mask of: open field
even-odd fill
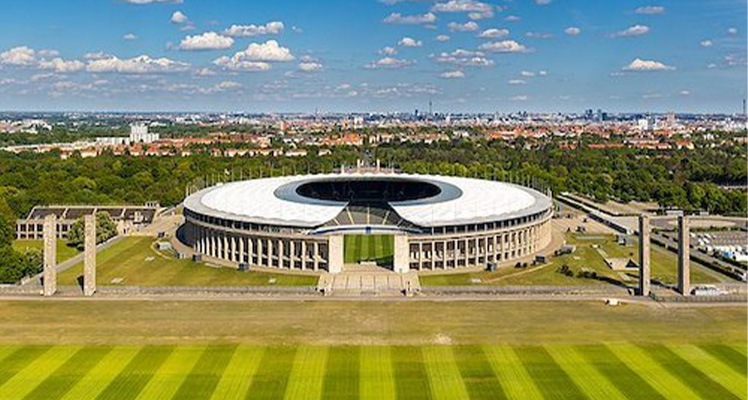
[[[60,263],[74,257],[80,253],[76,248],[67,246],[67,242],[64,240],[57,240],[57,262]],[[26,249],[35,249],[42,250],[43,246],[43,240],[14,240],[12,244],[13,248],[18,251],[22,251]]]
[[[745,307],[664,309],[632,304],[614,308],[588,302],[407,302],[95,301],[0,301],[0,342],[0,378],[0,399],[283,399],[552,399],[556,398],[623,399],[742,399],[746,397]]]
[[[600,280],[577,277],[577,273],[583,270],[595,271],[599,276],[635,287],[638,281],[636,273],[623,274],[612,270],[606,265],[602,256],[593,246],[598,246],[611,258],[630,258],[638,262],[638,244],[631,246],[622,246],[616,243],[614,235],[569,233],[565,235],[567,243],[578,247],[575,253],[551,259],[548,264],[534,266],[530,265],[526,268],[504,268],[494,272],[477,272],[436,276],[421,276],[421,284],[425,286],[446,285],[468,285],[476,283],[494,285],[578,285],[603,284]],[[673,285],[677,282],[677,255],[658,246],[651,246],[651,280]],[[693,283],[713,283],[734,281],[729,278],[712,271],[693,261],[691,278]],[[561,265],[568,265],[575,275],[571,277],[556,272]]]
[[[376,261],[378,265],[391,265],[393,260],[394,248],[394,239],[392,235],[346,235],[344,238],[344,262],[348,264],[354,264],[363,261]]]
[[[179,260],[170,253],[158,251],[153,248],[154,239],[146,237],[128,237],[99,253],[97,261],[97,284],[102,285],[111,285],[117,282],[122,285],[165,286],[237,286],[274,284],[275,285],[316,285],[318,278],[314,276],[278,274],[254,271],[250,272],[241,272],[236,269],[211,267],[203,263],[197,263],[187,259]],[[82,274],[82,263],[60,274],[58,281],[60,285],[77,285],[78,279]],[[269,283],[274,279],[275,283]]]

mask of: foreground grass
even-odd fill
[[[585,270],[594,272],[604,279],[636,287],[638,278],[636,273],[621,273],[613,271],[607,266],[597,247],[604,251],[611,258],[628,258],[638,261],[638,245],[630,246],[617,245],[614,235],[596,234],[566,234],[566,242],[577,247],[576,253],[553,258],[545,265],[530,265],[525,268],[506,267],[494,272],[485,271],[442,275],[429,275],[421,277],[421,284],[425,286],[496,285],[598,285],[606,283],[600,280],[578,277],[578,273]],[[677,282],[677,258],[675,254],[653,244],[651,251],[652,280],[672,285]],[[733,280],[709,270],[693,261],[691,277],[693,283],[707,283],[728,282]],[[557,272],[562,265],[568,265],[574,276],[567,276]]]
[[[80,253],[77,249],[67,245],[67,241],[63,240],[57,240],[57,262],[61,263],[69,259],[74,257]],[[12,244],[13,248],[18,251],[23,251],[27,249],[32,249],[43,250],[43,240],[14,240]]]
[[[4,399],[45,400],[68,399],[331,399],[564,399],[744,399],[747,395],[745,345],[721,344],[717,353],[711,345],[642,346],[625,343],[582,346],[533,345],[527,346],[470,345],[466,346],[300,346],[280,347],[220,345],[186,346],[12,346],[0,348],[0,396]]]
[[[154,249],[154,239],[145,237],[128,237],[97,254],[97,284],[104,285],[182,286],[235,286],[258,285],[282,285],[303,286],[316,285],[318,278],[314,276],[277,274],[253,271],[249,272],[240,272],[236,269],[212,267],[184,259],[178,259],[168,252],[161,252]],[[82,276],[82,263],[79,264],[59,275],[59,285],[77,285],[79,277]]]
[[[344,238],[344,263],[358,263],[361,261],[375,261],[381,265],[391,265],[394,252],[394,237],[391,235],[346,235]]]

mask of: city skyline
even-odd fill
[[[401,0],[353,2],[326,1],[300,5],[286,0],[248,4],[237,1],[206,2],[195,0],[128,0],[56,2],[41,0],[7,5],[0,20],[5,28],[0,43],[0,109],[10,111],[162,111],[329,112],[426,110],[431,100],[437,112],[508,112],[520,110],[543,112],[578,112],[590,108],[619,112],[740,112],[746,91],[746,3],[736,0],[704,1],[617,1],[594,4],[581,1],[545,0],[505,2]],[[33,13],[34,24],[27,23]]]

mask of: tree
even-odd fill
[[[6,284],[17,283],[23,276],[23,270],[21,266],[19,254],[9,245],[0,247],[0,283]]]
[[[116,224],[108,213],[104,212],[100,212],[96,214],[96,244],[102,243],[117,235],[117,229]],[[69,233],[68,246],[74,247],[80,250],[84,250],[85,231],[84,222],[84,218],[80,218],[72,225]]]

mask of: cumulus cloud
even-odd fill
[[[186,24],[190,23],[190,21],[186,14],[180,11],[175,11],[172,15],[170,19],[170,22],[174,24]]]
[[[637,58],[628,65],[622,68],[625,71],[659,71],[674,70],[675,68],[660,62],[652,60],[645,60]]]
[[[553,1],[551,0],[534,0],[534,2],[538,5],[546,5],[551,3]]]
[[[104,73],[145,74],[167,73],[184,71],[189,68],[189,64],[172,60],[165,58],[153,58],[147,55],[143,55],[128,59],[121,59],[112,55],[90,60],[87,66],[87,70],[91,72]]]
[[[235,42],[231,37],[219,35],[215,32],[205,32],[203,34],[185,37],[181,42],[178,48],[181,50],[190,51],[221,50],[231,48]]]
[[[132,33],[128,33],[128,34],[123,35],[123,39],[126,40],[135,40],[139,37],[138,36]]]
[[[482,19],[494,17],[494,6],[483,2],[472,0],[451,0],[449,1],[435,4],[431,10],[432,12],[453,13],[460,13],[458,12],[468,13],[469,18],[474,19]]]
[[[234,81],[223,81],[217,84],[216,83],[216,88],[221,90],[225,90],[239,88],[243,86],[239,83]]]
[[[389,46],[387,46],[380,50],[379,53],[383,55],[390,55],[388,56],[396,55],[397,53],[397,49],[393,47]]]
[[[273,21],[262,25],[233,25],[224,31],[223,34],[227,36],[238,37],[251,37],[265,35],[274,35],[283,33],[285,26],[283,22],[277,21]]]
[[[36,63],[36,51],[26,46],[18,46],[10,49],[4,52],[0,53],[0,64],[20,66],[29,66]]]
[[[535,72],[531,71],[524,70],[520,72],[520,75],[526,77],[533,77],[535,76]]]
[[[652,15],[661,14],[665,13],[665,7],[661,6],[643,6],[635,9],[635,13],[638,14]]]
[[[509,15],[504,18],[507,21],[512,22],[516,22],[521,20],[522,19],[518,16],[514,15]]]
[[[234,56],[244,60],[255,61],[284,62],[293,61],[295,58],[289,49],[281,46],[274,40],[269,40],[264,43],[251,43],[246,50],[236,53]]]
[[[405,47],[419,47],[423,45],[422,41],[417,40],[409,37],[403,37],[399,42],[398,40],[398,45]]]
[[[702,40],[700,43],[701,46],[704,47],[711,47],[713,44],[714,43],[710,40]]]
[[[385,57],[367,65],[366,68],[371,69],[397,69],[405,67],[412,65],[412,61],[404,60],[392,57]]]
[[[419,15],[403,15],[400,13],[393,13],[386,17],[383,21],[384,23],[399,24],[413,25],[424,24],[428,24],[436,22],[437,18],[435,14],[431,12],[425,14]]]
[[[453,64],[465,67],[489,67],[495,63],[491,60],[486,58],[484,53],[480,52],[460,49],[458,49],[450,53],[443,52],[438,54],[433,54],[429,57],[435,62]]]
[[[616,32],[611,36],[616,37],[631,37],[640,36],[648,33],[650,29],[648,26],[642,25],[634,25],[621,31]]]
[[[478,24],[472,21],[470,21],[463,24],[458,23],[454,22],[451,22],[447,25],[450,31],[455,32],[464,32],[475,31],[479,30]]]
[[[54,70],[55,72],[62,73],[67,73],[76,72],[84,69],[86,65],[82,62],[77,60],[64,60],[58,57],[50,60],[43,60],[39,62],[38,67],[42,69]]]
[[[446,35],[439,35],[434,39],[438,42],[442,42],[442,43],[450,41],[450,36]]]
[[[510,85],[525,85],[527,82],[525,80],[519,79],[512,79],[508,81],[509,86]]]
[[[576,36],[580,34],[581,34],[581,29],[577,27],[573,26],[565,28],[564,31],[564,33],[571,36]]]
[[[513,40],[506,40],[502,41],[485,43],[479,47],[482,50],[499,53],[519,53],[526,52],[527,48],[523,45]]]
[[[306,72],[315,72],[323,70],[323,66],[322,64],[317,62],[310,61],[308,62],[303,62],[298,65],[298,69],[301,71]]]
[[[553,35],[549,33],[539,32],[526,32],[525,35],[527,38],[538,39],[549,39],[553,37]]]
[[[505,29],[500,29],[493,28],[482,31],[478,36],[478,37],[483,38],[500,38],[507,37],[509,34],[509,30]]]
[[[738,31],[737,28],[733,27],[729,27],[727,31],[729,35],[737,35]]]
[[[448,79],[461,79],[465,77],[465,75],[463,71],[458,70],[454,70],[452,71],[446,71],[441,74],[440,75],[441,78]]]

